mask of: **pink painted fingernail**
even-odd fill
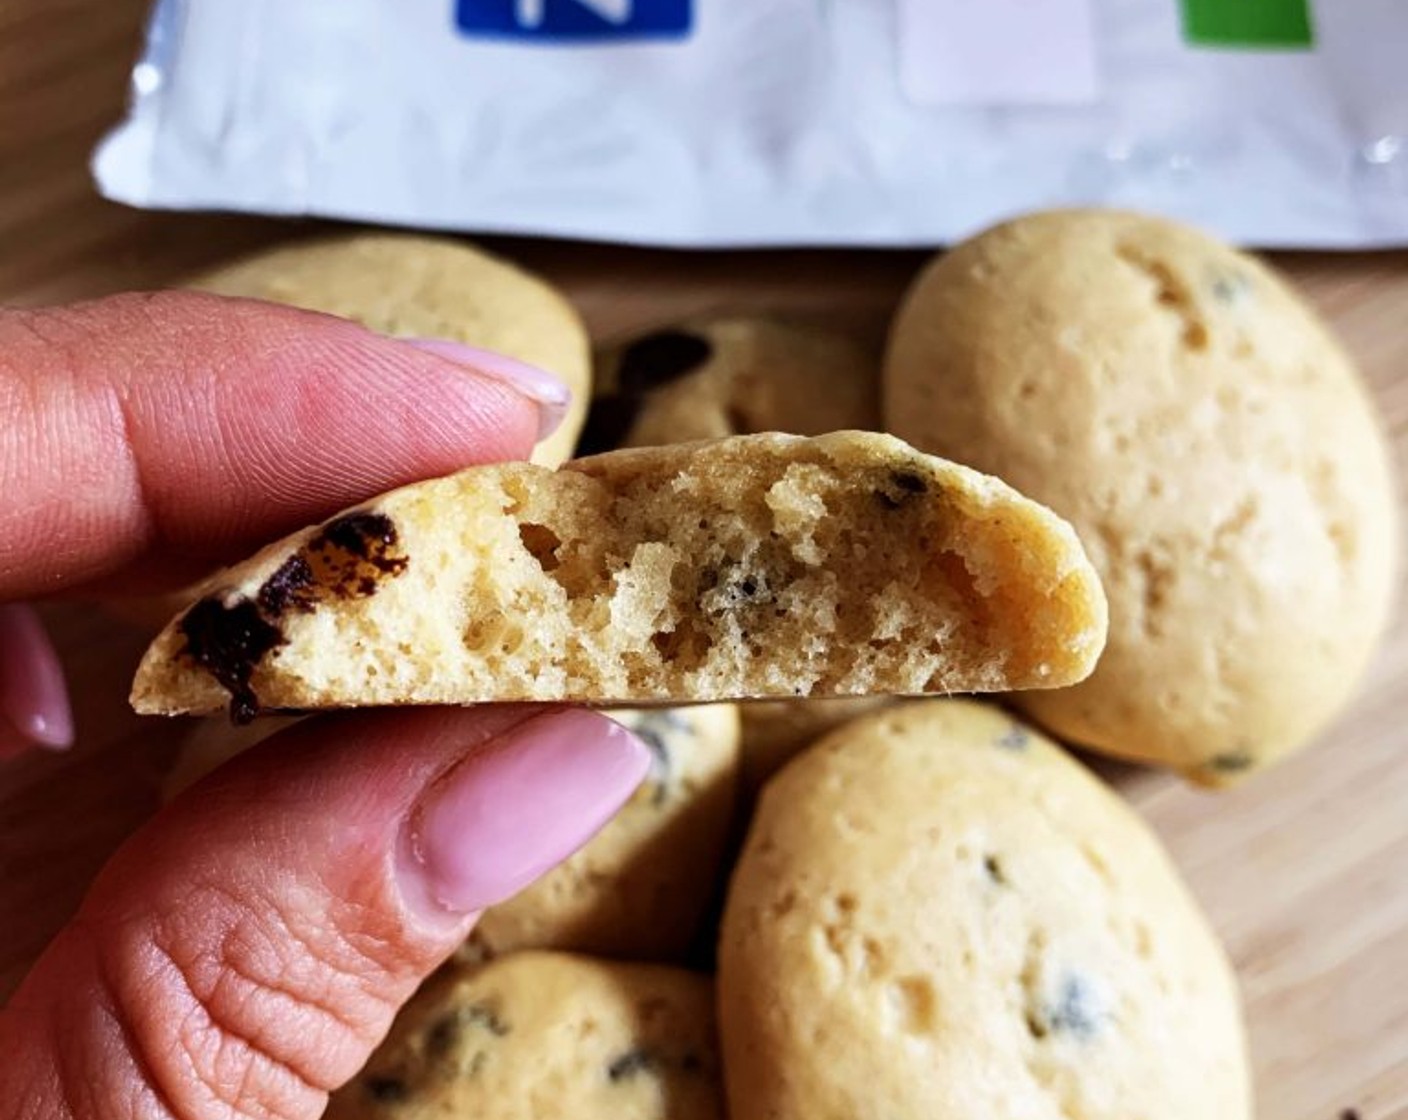
[[[71,746],[73,739],[72,714],[61,664],[36,612],[28,606],[17,604],[0,604],[0,719],[12,732],[11,738],[54,750],[62,750]],[[9,753],[18,753],[19,743],[14,743]]]
[[[545,712],[516,725],[454,767],[428,790],[410,818],[408,859],[403,860],[403,872],[418,880],[409,893],[427,895],[442,908],[461,915],[475,912],[515,894],[586,843],[626,801],[649,769],[649,750],[619,724],[593,711],[573,709]]]
[[[537,405],[539,412],[539,440],[544,439],[559,427],[572,400],[572,393],[568,386],[547,371],[501,354],[452,341],[437,339],[405,339],[408,345],[451,361],[483,376],[504,382]]]

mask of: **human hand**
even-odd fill
[[[304,721],[249,751],[163,811],[121,848],[0,1015],[0,1102],[17,1118],[301,1119],[320,1116],[328,1093],[359,1068],[421,979],[463,940],[479,910],[510,895],[582,844],[629,795],[648,768],[648,752],[616,723],[590,712],[532,706],[351,714]],[[53,594],[151,590],[173,585],[375,492],[474,463],[522,457],[561,414],[566,392],[540,372],[465,348],[393,342],[336,319],[263,304],[163,293],[42,311],[0,311],[0,472],[8,486],[0,517],[0,705],[0,756],[37,743],[61,749],[72,735],[60,667],[35,616],[20,601]]]

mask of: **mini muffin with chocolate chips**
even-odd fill
[[[853,431],[812,438],[770,434],[615,452],[571,462],[555,472],[526,462],[488,465],[400,489],[275,544],[206,583],[199,600],[158,635],[138,669],[131,700],[145,714],[205,713],[229,704],[237,721],[269,710],[519,700],[691,703],[759,696],[821,696],[1058,687],[1087,675],[1104,641],[1105,607],[1102,590],[1069,527],[997,480],[918,453],[892,437]]]
[[[1234,977],[1216,937],[1153,834],[1125,803],[1053,744],[996,708],[965,700],[905,702],[847,724],[792,762],[767,785],[730,887],[719,947],[720,1020],[731,1120],[813,1120],[820,1117],[884,1117],[890,1120],[984,1117],[1068,1117],[1080,1120],[1248,1120],[1251,1114],[1247,1052]]]
[[[1162,219],[1111,210],[1036,213],[995,227],[938,258],[916,279],[895,320],[886,362],[884,396],[887,428],[918,447],[992,473],[1072,520],[1110,595],[1110,642],[1094,675],[1077,687],[1017,699],[1032,717],[1065,739],[1118,756],[1167,766],[1211,786],[1238,781],[1308,743],[1352,696],[1390,614],[1398,533],[1389,453],[1364,385],[1350,358],[1313,310],[1267,265],[1200,232]]]
[[[654,331],[603,350],[596,358],[597,393],[579,444],[579,454],[592,454],[620,447],[648,446],[769,431],[814,435],[843,430],[879,429],[879,357],[850,337],[824,328],[755,317],[700,318]]]
[[[669,967],[605,962],[568,954],[529,951],[506,956],[481,967],[449,966],[432,978],[400,1013],[386,1040],[355,1079],[332,1096],[327,1120],[428,1120],[452,1117],[480,1120],[718,1120],[724,1118],[713,1007],[713,986],[708,977]]]

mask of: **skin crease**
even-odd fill
[[[530,753],[566,715],[529,707],[363,713],[305,721],[227,765],[160,813],[119,850],[0,1015],[0,1112],[26,1120],[55,1117],[309,1120],[322,1114],[327,1092],[358,1069],[420,980],[462,941],[475,915],[445,910],[427,894],[414,821],[422,798],[448,781],[493,785],[496,752]],[[134,568],[168,586],[205,566],[390,487],[478,462],[525,457],[538,431],[538,409],[506,384],[332,318],[260,304],[184,294],[123,297],[67,309],[0,313],[0,472],[7,480],[7,500],[0,512],[0,601],[135,587]],[[595,817],[624,800],[647,767],[644,749],[619,732],[595,734],[593,718],[575,712],[565,749],[599,753],[603,774],[589,818],[559,830],[547,859],[562,859],[604,822]],[[474,821],[466,821],[454,859],[483,859],[477,880],[488,894],[521,888],[512,871],[495,872],[493,844],[476,857]],[[547,751],[527,779],[551,784],[556,767]],[[538,835],[530,802],[515,857]],[[0,914],[18,904],[0,881]]]

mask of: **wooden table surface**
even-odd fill
[[[1379,1120],[1408,1117],[1408,612],[1400,595],[1396,621],[1356,702],[1314,748],[1230,794],[1199,793],[1166,776],[1119,766],[1103,768],[1162,833],[1230,948],[1246,998],[1262,1120]],[[87,154],[120,107],[145,0],[0,0],[0,304],[41,304],[164,284],[233,253],[296,235],[310,226],[249,218],[144,214],[98,200],[85,173]],[[105,857],[156,805],[156,786],[173,750],[171,724],[140,722],[125,709],[125,689],[143,638],[85,606],[48,608],[75,694],[80,744],[69,755],[36,757],[0,766],[0,999],[9,991],[76,902]],[[779,252],[696,255],[499,239],[495,246],[555,279],[575,298],[598,338],[701,310],[752,309],[823,318],[878,340],[897,297],[923,257],[905,252]],[[1345,256],[1287,254],[1276,258],[1335,325],[1363,366],[1392,439],[1401,489],[1408,465],[1408,252]]]

